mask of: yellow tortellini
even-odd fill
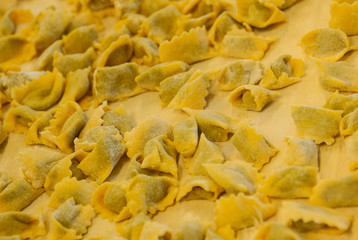
[[[4,238],[18,235],[20,238],[18,239],[29,239],[27,238],[33,239],[38,236],[42,236],[46,234],[46,229],[42,221],[38,218],[26,213],[13,211],[4,213],[0,213],[0,238],[4,237]]]
[[[335,141],[334,137],[339,133],[339,126],[340,124],[342,111],[305,105],[298,106],[291,106],[291,115],[295,124],[299,137],[306,138],[314,140],[318,144],[323,142],[329,145],[333,144]]]
[[[303,232],[310,231],[315,231],[325,233],[339,234],[347,231],[350,227],[352,220],[351,216],[343,214],[335,210],[330,209],[321,207],[313,206],[306,204],[290,202],[284,202],[282,208],[279,213],[279,218],[282,222],[296,230]]]
[[[286,239],[295,240],[303,240],[303,238],[298,234],[294,231],[282,224],[278,222],[269,222],[262,225],[256,234],[254,238],[254,240],[288,240]]]
[[[128,239],[139,240],[141,232],[145,223],[151,220],[149,216],[147,216],[144,212],[140,212],[134,216],[127,222],[123,222],[117,229],[117,230],[121,235],[126,237]]]
[[[204,133],[202,133],[199,141],[198,146],[189,164],[189,173],[193,175],[208,175],[208,174],[205,168],[205,164],[210,163],[220,163],[224,162],[225,158],[223,153],[221,149],[214,143],[207,139]]]
[[[240,86],[250,84],[255,85],[261,80],[262,76],[262,70],[258,61],[250,60],[237,60],[227,65],[222,69],[218,78],[219,85],[220,89],[225,90],[233,90]]]
[[[63,95],[61,99],[61,102],[72,101],[76,101],[81,99],[88,91],[90,87],[90,81],[89,76],[91,69],[92,68],[86,68],[84,69],[79,69],[73,72],[70,72],[67,76],[66,80],[66,84]]]
[[[53,192],[55,187],[57,183],[61,182],[63,179],[67,178],[71,178],[73,174],[72,169],[72,160],[79,154],[77,153],[72,153],[60,160],[56,163],[55,164],[48,173],[46,177],[44,182],[44,186],[45,190],[49,193]]]
[[[351,135],[356,131],[358,130],[358,109],[357,109],[350,113],[349,113],[343,117],[340,123],[340,135],[343,136]]]
[[[170,227],[164,224],[153,221],[148,221],[144,223],[144,224],[140,234],[139,240],[146,240],[167,239],[171,239],[172,233],[172,231]]]
[[[95,215],[95,213],[92,206],[88,205],[84,206],[79,204],[77,205],[74,199],[70,198],[65,202],[58,207],[52,214],[51,219],[52,230],[50,233],[52,239],[64,239],[73,240],[81,238],[83,234],[87,233],[87,229],[92,223],[92,219]]]
[[[131,217],[132,216],[129,212],[127,205],[127,201],[125,189],[121,184],[117,184],[106,182],[99,186],[95,191],[92,196],[92,203],[96,212],[100,213],[102,217],[107,218],[112,221],[117,222]]]
[[[322,180],[318,183],[314,189],[313,193],[310,198],[310,203],[314,205],[326,206],[331,208],[344,207],[353,207],[358,206],[358,195],[356,191],[354,191],[358,186],[358,175],[356,172],[336,179],[326,179]]]
[[[38,58],[35,65],[37,70],[43,70],[52,71],[53,69],[53,58],[56,52],[62,53],[63,40],[57,40],[44,50]]]
[[[58,106],[54,115],[54,118],[50,120],[50,125],[44,128],[44,130],[40,133],[42,137],[58,146],[58,148],[67,153],[73,153],[73,141],[78,135],[87,122],[87,117],[80,107],[76,102],[68,101]]]
[[[62,95],[64,88],[65,80],[61,73],[55,69],[53,72],[48,72],[44,75],[40,75],[39,78],[36,78],[31,81],[26,82],[22,85],[18,87],[12,89],[11,94],[12,98],[17,102],[23,105],[25,105],[35,110],[46,110],[51,107],[59,101]]]
[[[269,176],[265,180],[261,188],[261,192],[268,196],[272,197],[281,198],[307,198],[312,195],[312,188],[316,185],[317,181],[317,173],[315,169],[311,167],[292,166],[288,166],[280,169],[276,171]]]
[[[97,36],[97,29],[96,25],[89,25],[85,26],[81,26],[77,28],[72,31],[67,35],[63,37],[63,49],[66,54],[72,54],[81,53],[85,52],[88,48],[92,46],[93,42],[96,40]]]
[[[55,148],[57,146],[52,142],[48,141],[47,139],[43,137],[41,133],[46,127],[50,126],[51,122],[50,122],[54,117],[54,116],[51,112],[47,112],[37,117],[37,119],[36,120],[32,122],[30,128],[29,126],[26,138],[25,143],[29,145],[42,144]]]
[[[331,28],[320,28],[322,29],[317,29],[310,32],[304,35],[299,43],[307,55],[324,60],[325,61],[334,62],[340,59],[343,55],[349,51],[356,49],[358,47],[351,46],[348,38],[346,34],[342,30]]]
[[[273,4],[268,1],[252,0],[241,0],[237,1],[238,9],[238,17],[241,21],[245,22],[254,27],[260,28],[264,28],[268,26],[273,24],[287,21],[285,14],[277,7]]]
[[[325,89],[330,91],[334,91],[338,90],[341,91],[358,92],[358,86],[356,77],[358,73],[358,69],[354,66],[348,63],[342,61],[338,62],[329,62],[319,61],[317,62],[319,73],[319,79],[321,86]]]
[[[135,80],[138,84],[140,87],[151,90],[156,90],[158,89],[161,82],[167,78],[171,76],[185,71],[189,69],[189,65],[184,62],[180,61],[171,61],[173,62],[168,62],[160,64],[157,65],[153,67],[142,73],[135,78]]]
[[[183,61],[190,64],[210,58],[214,56],[214,52],[210,48],[209,41],[205,27],[199,27],[191,29],[189,32],[184,32],[180,35],[171,39],[173,40],[163,42],[159,47],[160,58],[161,62],[165,62],[177,60]]]
[[[358,34],[358,28],[356,24],[358,20],[357,12],[358,10],[358,2],[354,1],[348,2],[343,1],[341,2],[337,2],[337,1],[331,3],[330,11],[330,15],[331,17],[329,22],[329,26],[332,28],[336,28],[341,30],[343,31],[348,35],[354,35]]]
[[[101,101],[107,100],[112,101],[124,99],[138,94],[144,91],[135,81],[135,77],[139,75],[138,65],[135,63],[126,63],[117,66],[109,67],[100,67],[95,70],[94,77],[94,84],[93,82],[94,93],[98,100]]]
[[[278,150],[274,147],[260,134],[256,132],[254,128],[249,126],[247,123],[243,123],[236,131],[232,138],[232,142],[236,148],[242,155],[245,161],[253,164],[258,170],[262,169],[263,165],[267,164],[270,160],[273,157],[277,154]]]
[[[30,10],[26,9],[17,9],[9,8],[3,16],[1,17],[0,22],[0,37],[4,36],[14,34],[18,25],[28,22],[32,20],[33,16]]]
[[[224,227],[229,224],[234,230],[239,230],[248,227],[253,226],[257,221],[261,221],[265,220],[275,214],[276,210],[273,204],[271,204],[264,198],[260,199],[259,197],[253,196],[247,196],[242,193],[237,194],[239,195],[230,195],[226,197],[221,197],[216,203],[215,211],[216,215],[215,220],[217,228]]]
[[[223,192],[223,188],[221,187],[217,184],[210,178],[205,176],[194,176],[188,178],[180,184],[178,194],[176,198],[177,201],[181,201],[196,200],[203,199],[213,201],[215,201],[219,195],[219,194]]]
[[[136,62],[139,64],[143,64],[151,66],[159,63],[160,59],[159,53],[159,49],[155,42],[150,39],[142,37],[134,37],[132,38],[131,38],[133,45],[133,56],[131,60],[131,61]]]
[[[229,102],[234,106],[240,109],[251,111],[255,111],[259,112],[276,97],[280,94],[279,93],[269,90],[260,86],[254,85],[242,85],[230,93],[229,98]]]
[[[343,116],[355,110],[358,106],[358,94],[342,95],[337,91],[331,95],[327,100],[327,101],[323,107],[328,108],[334,110],[342,110],[342,116]]]
[[[304,62],[301,60],[292,58],[291,55],[281,55],[275,62],[270,64],[270,65],[266,70],[266,72],[261,82],[260,81],[260,86],[264,87],[268,89],[280,89],[295,83],[302,80],[299,78],[304,75],[303,66],[304,68]]]
[[[119,20],[115,27],[115,30],[117,30],[120,32],[124,32],[126,28],[128,35],[137,35],[141,28],[143,23],[147,18],[144,16],[140,14],[134,13],[128,13],[121,16],[121,20]]]
[[[102,120],[103,118],[103,126],[111,126],[113,125],[119,131],[121,135],[125,135],[123,134],[130,131],[135,127],[135,122],[132,116],[129,115],[125,110],[122,104],[119,107],[111,111],[106,111],[103,115]]]
[[[194,153],[196,149],[198,142],[198,128],[197,123],[194,117],[191,117],[187,119],[174,125],[173,130],[174,144],[178,153],[179,153],[185,157],[191,157]]]
[[[4,129],[8,131],[8,132],[23,133],[27,133],[31,124],[40,117],[41,113],[34,110],[26,106],[21,105],[16,107],[12,108],[7,112],[5,116],[5,120]]]
[[[184,222],[180,224],[179,228],[176,232],[174,236],[174,239],[181,240],[190,240],[188,239],[196,240],[205,239],[206,229],[206,228],[202,223],[196,222]]]

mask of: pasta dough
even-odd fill
[[[358,34],[358,29],[356,24],[355,24],[358,19],[356,13],[358,10],[358,3],[355,1],[348,2],[342,1],[340,2],[332,2],[330,9],[330,13],[331,17],[329,22],[329,26],[332,28],[336,28],[341,30],[343,31],[348,35],[354,35]]]

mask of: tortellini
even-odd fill
[[[31,81],[27,82],[20,86],[12,89],[11,94],[12,98],[19,103],[27,106],[35,110],[45,110],[49,108],[55,104],[59,101],[62,95],[65,83],[65,80],[61,73],[55,69],[53,72],[48,72],[44,75],[40,75],[39,78],[36,78]]]
[[[351,173],[351,174],[335,179],[326,179],[322,180],[318,183],[314,189],[312,196],[310,198],[310,203],[316,205],[324,206],[333,208],[342,207],[351,207],[358,206],[358,196],[355,190],[358,186],[358,173]]]
[[[124,236],[128,239],[134,239],[139,240],[141,232],[145,223],[151,220],[149,216],[148,216],[143,212],[141,212],[131,218],[127,223],[120,225],[119,226],[117,229],[120,234]]]
[[[185,157],[191,157],[194,153],[196,149],[198,142],[199,137],[198,134],[198,128],[197,123],[194,117],[191,117],[187,119],[174,125],[173,130],[174,143],[177,151],[182,155]]]
[[[0,14],[2,16],[0,20],[0,37],[4,36],[14,34],[18,25],[31,21],[33,17],[30,10],[26,9],[19,9],[9,8],[4,15]]]
[[[177,60],[183,61],[190,64],[213,57],[214,53],[209,46],[209,41],[205,27],[198,27],[192,29],[188,32],[184,32],[180,35],[173,38],[172,40],[163,42],[159,47],[160,58],[161,62],[165,62]]]
[[[218,228],[223,227],[229,225],[235,230],[240,230],[240,229],[252,226],[259,220],[264,220],[270,217],[275,214],[276,210],[273,204],[268,203],[266,199],[261,199],[257,197],[253,196],[245,196],[242,192],[237,195],[230,195],[226,197],[221,197],[216,203],[215,211],[216,215],[215,221]]]
[[[161,82],[165,79],[171,76],[185,71],[189,69],[189,65],[184,62],[180,61],[171,61],[173,62],[168,62],[160,64],[157,65],[151,68],[137,76],[135,79],[139,86],[150,90],[156,90],[158,89]]]
[[[327,208],[313,206],[306,204],[297,203],[291,202],[284,202],[282,208],[279,213],[279,217],[282,222],[291,227],[297,230],[302,232],[311,231],[316,231],[321,232],[334,233],[338,234],[347,231],[350,227],[352,220],[350,216],[338,212],[338,211]]]
[[[229,102],[234,106],[240,109],[251,111],[255,111],[259,112],[269,103],[276,97],[280,94],[257,85],[242,85],[230,93],[229,98]]]
[[[32,239],[38,236],[42,236],[46,234],[46,230],[44,224],[37,218],[29,214],[21,212],[11,211],[13,212],[0,213],[0,238],[14,236],[18,235],[22,239],[28,239],[28,238]]]
[[[140,212],[148,212],[152,214],[156,213],[158,211],[162,211],[169,206],[173,204],[177,194],[177,181],[172,178],[161,176],[157,176],[153,177],[142,174],[137,174],[131,181],[128,187],[127,197],[129,212],[134,215]]]
[[[90,87],[90,83],[89,76],[91,69],[92,68],[86,68],[84,69],[79,69],[73,72],[70,72],[67,76],[66,80],[66,84],[63,95],[61,99],[61,102],[72,101],[76,101],[81,99],[88,91]]]
[[[303,68],[305,63],[301,60],[292,58],[291,55],[281,55],[275,62],[270,64],[266,71],[265,75],[259,85],[268,89],[279,89],[295,83],[301,80],[300,78],[304,73]]]
[[[41,133],[42,137],[55,144],[64,152],[69,153],[73,153],[73,141],[78,135],[87,122],[87,117],[80,107],[76,102],[68,101],[58,106],[54,115],[54,119],[50,120],[50,125],[44,129]]]
[[[159,53],[159,49],[157,45],[150,39],[142,37],[134,37],[130,40],[132,40],[133,46],[133,56],[131,60],[131,61],[136,62],[139,64],[143,64],[151,66],[159,63],[160,58]]]
[[[330,109],[304,105],[298,106],[291,106],[291,115],[294,121],[299,137],[306,138],[314,140],[318,144],[323,142],[329,145],[333,144],[335,141],[334,137],[339,133],[339,126],[340,124],[342,111]]]
[[[250,0],[244,0],[239,2],[238,3],[238,18],[244,22],[248,23],[252,26],[259,28],[264,28],[270,25],[277,23],[284,22],[287,20],[285,14],[278,8],[273,4],[268,1]]]
[[[282,224],[277,222],[269,222],[264,224],[263,224],[255,235],[254,240],[288,240],[286,239],[295,240],[303,240],[303,238],[298,234],[294,231]]]
[[[343,95],[338,93],[338,91],[337,91],[331,95],[327,100],[326,105],[325,103],[324,107],[327,108],[334,110],[343,110],[342,114],[343,116],[355,110],[358,106],[358,94]]]
[[[51,235],[52,239],[77,239],[87,232],[87,228],[91,225],[92,219],[95,215],[95,213],[92,206],[88,205],[84,206],[79,204],[77,206],[73,198],[70,198],[56,209],[53,213],[51,217],[52,230]]]
[[[325,89],[330,91],[334,91],[338,90],[341,91],[358,92],[358,88],[357,79],[358,69],[350,64],[342,61],[338,62],[334,62],[330,63],[330,62],[319,61],[317,62],[319,73],[319,79],[321,86]]]
[[[204,133],[207,138],[211,141],[218,142],[223,142],[229,140],[229,134],[233,131],[230,120],[228,117],[220,113],[206,110],[199,110],[183,109],[191,115],[195,117],[198,127],[200,132]]]
[[[314,167],[317,171],[319,167],[318,155],[319,157],[319,153],[318,147],[313,140],[307,139],[303,139],[295,137],[286,137],[285,140],[288,144],[288,148],[286,154],[286,160],[285,160],[288,165]]]
[[[357,168],[358,168],[358,162],[357,158],[358,154],[358,150],[357,146],[358,140],[358,131],[355,131],[348,139],[346,142],[347,150],[347,154],[349,162],[350,169],[353,170]]]
[[[125,135],[123,134],[130,131],[135,127],[135,123],[134,120],[125,110],[122,104],[121,106],[120,106],[114,110],[110,111],[106,111],[103,115],[103,126],[109,126],[113,125],[115,128],[119,130],[120,134]]]
[[[237,130],[232,138],[232,142],[236,148],[242,155],[247,162],[251,163],[260,170],[263,166],[263,165],[268,163],[272,157],[273,157],[277,154],[278,150],[271,145],[261,134],[257,133],[253,127],[250,127],[247,123],[243,123]]]
[[[312,188],[316,185],[317,181],[317,173],[315,169],[311,167],[292,166],[288,166],[280,169],[276,171],[269,176],[265,180],[262,186],[261,191],[266,195],[271,197],[282,198],[307,198],[312,195]]]
[[[218,78],[219,85],[220,89],[225,90],[229,90],[227,91],[233,90],[240,86],[250,84],[254,85],[260,81],[262,77],[262,70],[260,66],[259,62],[252,60],[238,60],[234,62],[227,65],[222,69]]]
[[[357,109],[352,112],[348,114],[343,117],[340,123],[340,135],[343,136],[352,135],[357,129],[358,131],[358,111]]]
[[[56,52],[62,53],[63,40],[57,40],[44,50],[36,61],[36,69],[39,70],[43,70],[52,71],[53,69],[53,58]]]
[[[317,29],[310,32],[303,36],[299,44],[300,44],[303,49],[307,55],[324,60],[325,61],[334,62],[340,59],[343,55],[349,51],[357,49],[355,46],[351,46],[348,38],[345,33],[341,30],[332,28],[320,28],[322,29]]]
[[[197,222],[182,222],[177,232],[175,233],[174,238],[174,239],[181,240],[189,240],[189,239],[193,240],[197,240],[204,239],[205,237],[206,230],[205,226],[201,223]]]
[[[29,131],[29,127],[36,119],[40,117],[40,112],[35,111],[30,108],[26,106],[21,105],[16,107],[12,108],[6,113],[5,117],[5,121],[4,128],[9,132],[21,133],[25,133],[25,134]]]
[[[97,29],[96,25],[90,25],[86,26],[81,26],[77,28],[72,31],[67,35],[63,37],[63,49],[66,54],[72,54],[81,53],[85,52],[88,48],[92,46],[93,42],[96,40],[97,36]]]
[[[192,176],[194,177],[190,177],[184,181],[180,184],[178,194],[176,199],[179,201],[197,200],[202,199],[213,201],[215,201],[219,195],[223,190],[223,188],[221,187],[208,177],[204,176]]]
[[[214,143],[207,139],[204,133],[202,133],[195,153],[190,161],[189,166],[189,173],[193,175],[208,175],[205,169],[205,164],[210,163],[220,163],[224,162],[225,158],[223,153],[221,149]]]
[[[339,29],[343,31],[348,35],[354,35],[358,34],[358,28],[356,24],[355,24],[358,19],[358,15],[357,17],[356,13],[358,10],[358,3],[355,1],[348,2],[343,1],[339,2],[334,2],[334,0],[331,4],[330,9],[330,13],[331,19],[330,17],[329,25],[331,28],[335,28]]]
[[[70,178],[73,174],[72,170],[73,168],[73,164],[72,160],[76,161],[75,160],[75,157],[79,154],[77,153],[72,153],[60,160],[56,163],[55,164],[48,173],[46,177],[44,182],[44,186],[45,190],[49,193],[53,192],[55,187],[57,183],[61,182],[62,180],[66,178]]]
[[[122,185],[106,182],[99,186],[95,191],[92,196],[92,203],[96,212],[100,213],[102,217],[107,218],[112,221],[121,221],[130,217],[131,217],[127,205],[127,201],[126,194],[125,190]]]
[[[138,65],[134,63],[127,63],[116,66],[110,67],[101,67],[97,68],[94,74],[94,82],[93,86],[95,95],[99,101],[107,100],[112,101],[124,99],[135,95],[143,92],[142,88],[135,82],[135,77],[139,74]]]
[[[28,128],[28,132],[27,134],[25,143],[29,145],[42,144],[55,148],[56,146],[54,143],[49,141],[40,134],[46,127],[50,126],[50,122],[54,117],[54,116],[51,112],[47,112],[37,117],[37,119],[36,120],[32,122],[30,127]]]

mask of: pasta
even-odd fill
[[[23,133],[27,133],[29,129],[29,127],[40,115],[40,113],[31,109],[30,107],[20,105],[20,106],[15,107],[10,109],[7,113],[5,117],[5,120],[4,129],[8,131],[8,132]]]
[[[173,130],[174,144],[177,151],[179,153],[185,157],[191,157],[194,153],[196,149],[198,142],[198,128],[197,123],[194,117],[190,117],[189,119],[185,120],[174,125]]]
[[[276,222],[268,222],[261,226],[254,238],[254,240],[283,240],[287,239],[298,240],[302,240],[303,238],[298,234],[294,231],[280,223]]]
[[[358,134],[356,130],[348,139],[346,142],[347,149],[346,151],[348,156],[349,164],[350,169],[353,170],[357,168],[358,168],[357,154],[358,154],[357,144],[358,138],[357,139]]]
[[[4,15],[1,14],[2,16],[0,20],[0,37],[4,36],[14,34],[18,25],[31,21],[33,17],[30,10],[20,9],[13,9],[9,8]]]
[[[85,52],[88,48],[92,46],[93,42],[96,40],[97,36],[97,29],[96,25],[89,25],[85,26],[81,26],[75,29],[63,38],[63,49],[66,54],[72,54],[81,53]]]
[[[349,2],[342,1],[340,2],[332,2],[330,9],[330,13],[331,17],[329,22],[329,26],[332,28],[336,28],[341,30],[343,31],[348,35],[354,35],[358,34],[358,29],[355,23],[358,19],[357,18],[356,13],[358,9],[358,5],[356,1],[351,1],[351,3]]]
[[[357,129],[358,131],[358,110],[354,110],[354,111],[348,114],[343,117],[340,123],[340,135],[343,136],[352,135]]]
[[[177,197],[176,198],[177,201],[186,201],[191,200],[206,199],[211,201],[215,201],[223,190],[220,186],[215,183],[211,178],[204,176],[192,176],[194,177],[190,177],[180,184]]]
[[[130,40],[132,40],[133,46],[133,56],[131,60],[131,61],[136,62],[139,64],[143,64],[147,65],[152,66],[159,63],[160,58],[159,53],[159,49],[155,42],[150,39],[142,37],[134,37]]]
[[[331,95],[327,100],[326,105],[325,103],[324,107],[327,108],[334,110],[342,110],[342,116],[344,116],[349,113],[353,111],[357,106],[358,108],[358,94],[344,95],[339,94],[337,91]]]
[[[90,87],[90,83],[89,76],[91,70],[90,68],[86,68],[84,69],[79,69],[73,72],[70,72],[67,76],[66,80],[66,84],[63,95],[62,94],[61,102],[72,101],[76,101],[81,99],[88,91]]]
[[[56,52],[62,53],[63,40],[58,40],[54,42],[51,45],[45,49],[36,61],[36,68],[37,70],[41,70],[52,71],[53,69],[53,56],[54,56]]]
[[[184,240],[191,239],[196,240],[203,239],[205,238],[206,228],[204,225],[198,222],[183,222],[180,226],[177,232],[175,233],[174,238],[180,240]]]

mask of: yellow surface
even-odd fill
[[[218,111],[239,122],[248,120],[268,141],[280,151],[261,172],[265,176],[284,165],[285,155],[287,144],[284,140],[285,136],[295,135],[295,128],[291,115],[290,106],[304,104],[318,106],[323,106],[327,98],[331,93],[322,89],[319,84],[316,66],[297,44],[303,35],[315,28],[328,27],[329,17],[329,0],[302,0],[284,12],[289,22],[275,25],[263,30],[255,30],[257,35],[268,37],[280,37],[277,41],[273,43],[261,62],[263,68],[283,54],[290,54],[295,58],[301,58],[306,62],[305,74],[301,82],[277,91],[281,94],[261,112],[252,112],[240,110],[232,106],[228,101],[229,92],[220,91],[216,83],[207,99],[207,109]],[[181,222],[195,220],[207,223],[214,223],[214,202],[202,201],[186,201],[171,207],[155,216],[154,220],[167,224],[175,230]],[[137,123],[141,122],[146,116],[153,115],[174,123],[187,118],[185,112],[160,107],[160,101],[158,92],[147,92],[131,98],[123,102],[125,108],[135,119]],[[350,171],[343,137],[338,137],[335,144],[331,146],[320,145],[320,166],[319,179],[342,177]],[[12,177],[22,176],[20,163],[14,158],[24,147],[25,135],[10,134],[10,137],[0,150],[0,170],[5,171]],[[358,239],[358,208],[343,208],[338,210],[355,216],[355,220],[350,231],[341,235],[303,234],[308,239]],[[66,1],[62,0],[51,1],[43,0],[24,0],[19,3],[20,8],[30,8],[36,11],[52,4],[62,8],[67,6]],[[86,237],[92,237],[115,229],[115,225],[97,216]],[[220,57],[203,62],[193,65],[202,70],[212,70],[234,60]],[[46,204],[50,198],[45,193],[23,211],[37,214],[47,210]],[[243,159],[230,142],[217,144],[222,147],[227,160]],[[117,181],[123,178],[127,163],[119,163],[109,177],[110,181]],[[252,239],[253,234],[257,231],[258,226],[239,231],[237,239]],[[343,59],[352,64],[358,63],[358,52],[352,52],[345,55]],[[31,70],[31,63],[24,65],[23,70]],[[280,206],[281,200],[272,200],[275,205]],[[108,24],[114,24],[114,19],[107,19]],[[354,37],[350,39],[353,44],[358,41]],[[297,200],[301,202],[307,202],[307,200]],[[120,103],[113,103],[117,107]]]

